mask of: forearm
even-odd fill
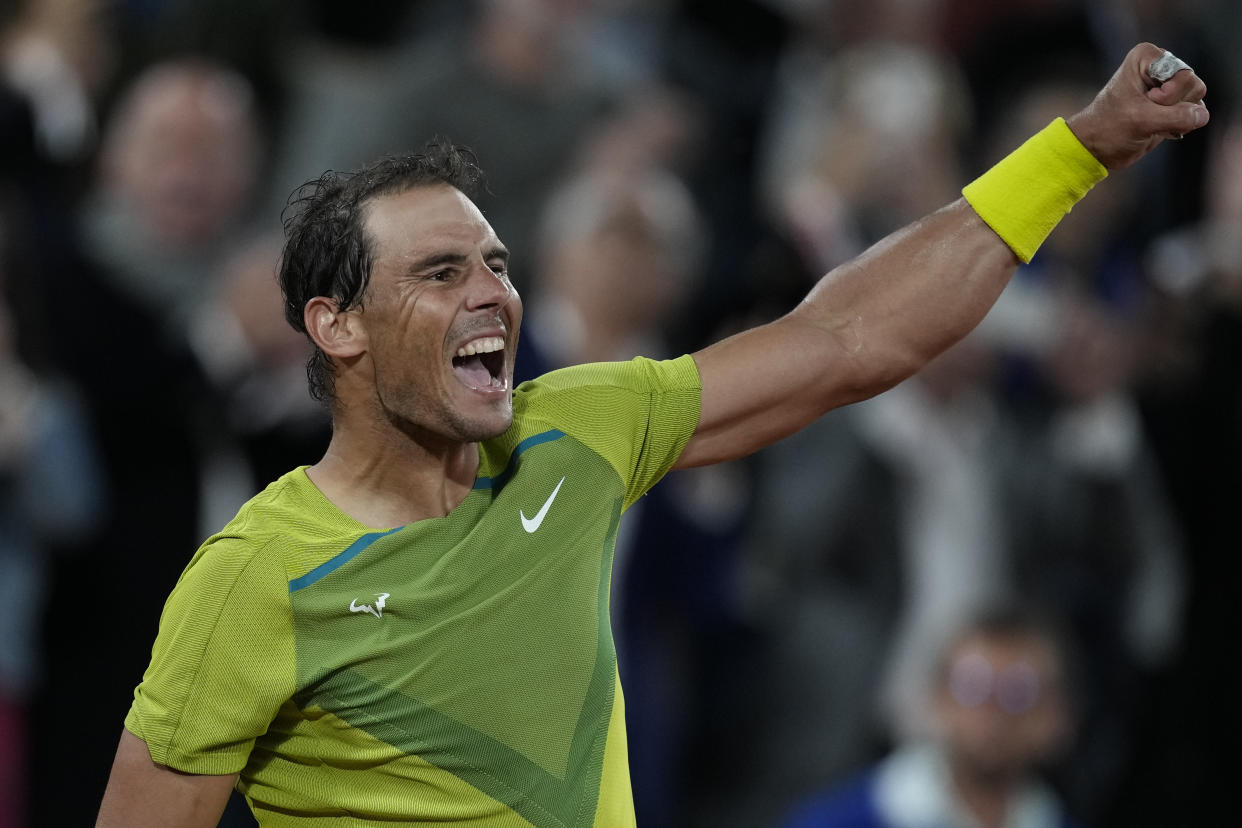
[[[799,310],[813,321],[829,321],[831,329],[845,335],[841,345],[859,356],[850,360],[849,386],[865,397],[902,380],[967,333],[983,318],[1020,262],[1028,262],[1065,214],[1107,175],[1107,170],[1064,121],[1058,118],[963,190],[963,199],[883,241],[853,264],[854,273],[830,274]]]
[[[963,198],[885,238],[863,254],[826,275],[787,319],[830,334],[829,345],[840,357],[831,361],[839,373],[823,386],[833,396],[821,402],[824,409],[871,396],[905,379],[976,326],[993,304],[1018,266],[1019,258]]]

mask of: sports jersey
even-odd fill
[[[263,826],[450,824],[457,826],[621,826],[634,824],[626,754],[623,704],[608,614],[611,559],[620,515],[671,468],[697,425],[701,389],[691,357],[589,365],[554,372],[514,390],[514,422],[504,435],[480,444],[480,468],[472,491],[451,514],[398,527],[366,527],[338,510],[315,487],[301,467],[276,480],[198,550],[167,601],[149,668],[137,690],[125,727],[147,743],[154,761],[191,774],[239,774],[238,786]]]

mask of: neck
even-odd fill
[[[402,526],[420,520],[448,515],[466,498],[473,486],[479,463],[478,443],[447,443],[428,445],[404,434],[378,433],[373,430],[360,431],[337,424],[324,458],[306,471],[310,479],[333,504],[360,523],[377,528]]]

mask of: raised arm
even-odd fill
[[[185,774],[154,763],[146,743],[124,729],[98,816],[96,828],[161,828],[177,825],[182,828],[215,828],[219,822],[236,779],[236,774],[223,776]]]
[[[872,396],[904,380],[975,327],[991,307],[1022,260],[1027,260],[1040,239],[1104,172],[1130,165],[1166,139],[1179,137],[1206,124],[1205,86],[1192,70],[1179,71],[1163,83],[1148,77],[1148,66],[1165,52],[1146,42],[1135,47],[1091,104],[1065,121],[1071,134],[1053,134],[1028,150],[1025,146],[966,190],[967,196],[887,237],[860,256],[828,273],[796,308],[778,320],[729,338],[693,354],[702,379],[702,408],[698,428],[677,464],[680,469],[744,456],[802,428],[832,408]]]

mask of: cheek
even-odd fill
[[[524,315],[524,303],[519,293],[515,287],[510,284],[508,286],[510,297],[506,305],[506,312],[510,321],[511,326],[514,330],[520,324]]]
[[[441,359],[446,326],[438,323],[438,318],[428,313],[431,303],[425,301],[420,293],[394,301],[395,309],[382,323],[383,337],[386,350],[399,357],[402,361],[418,366],[438,364]]]
[[[430,343],[418,337],[418,328],[406,328],[407,320],[395,317],[377,333],[373,331],[370,336],[369,350],[377,375],[377,382],[391,386],[396,382],[405,383],[421,378],[423,382],[434,366],[439,363],[439,348],[433,351]]]

